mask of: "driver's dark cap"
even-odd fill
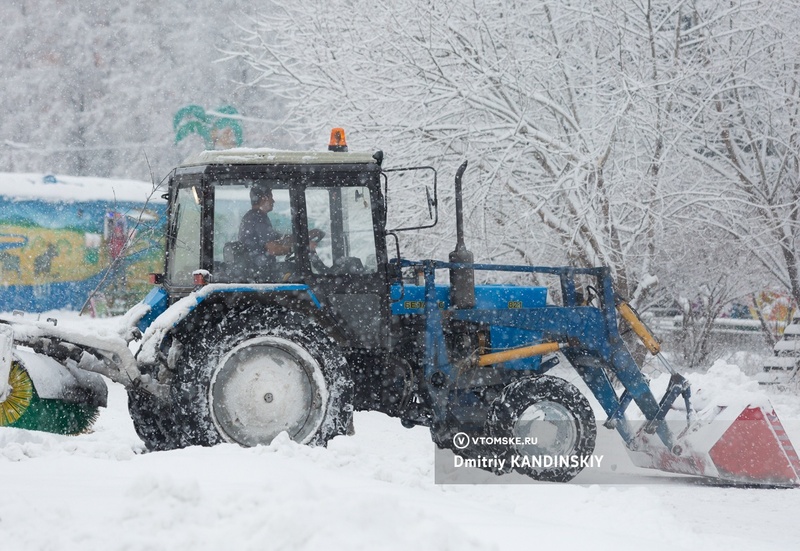
[[[251,205],[255,206],[257,204],[265,197],[271,196],[272,192],[271,188],[267,186],[261,185],[253,185],[250,190],[250,195]]]

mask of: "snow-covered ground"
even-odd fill
[[[0,543],[4,549],[27,550],[161,550],[323,549],[327,550],[528,549],[759,550],[798,549],[800,528],[795,518],[800,507],[800,490],[756,489],[704,486],[694,479],[639,469],[630,464],[617,433],[598,427],[598,453],[605,457],[601,467],[584,472],[570,484],[435,485],[434,480],[434,448],[426,428],[403,429],[398,421],[376,413],[357,413],[355,437],[336,437],[326,449],[303,447],[281,438],[268,447],[245,449],[232,445],[145,454],[127,413],[123,387],[110,383],[109,407],[103,410],[92,434],[70,437],[0,428]],[[770,397],[796,445],[800,445],[800,397],[778,393]],[[702,385],[719,385],[728,394],[749,386],[749,381],[732,366],[721,365],[700,380]],[[109,320],[72,320],[68,323],[100,326]],[[726,367],[731,376],[722,379]]]

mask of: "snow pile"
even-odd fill
[[[0,429],[0,465],[6,461],[15,463],[46,458],[60,461],[82,457],[96,460],[127,461],[144,452],[144,445],[135,438],[120,439],[115,437],[117,432],[130,435],[133,431],[133,426],[127,415],[127,411],[113,406],[119,404],[120,398],[125,398],[121,387],[110,383],[115,393],[109,408],[101,409],[101,416],[91,433],[75,437],[65,436],[15,429]]]
[[[691,404],[696,413],[717,406],[726,406],[750,405],[769,407],[770,401],[764,388],[759,386],[756,380],[744,373],[737,364],[730,363],[724,360],[718,360],[704,373],[697,372],[683,375],[688,379],[691,386]],[[650,386],[656,399],[660,399],[667,390],[670,379],[669,373],[661,373],[650,381]],[[673,405],[673,411],[668,415],[668,419],[685,419],[685,402],[680,396]],[[644,419],[641,413],[633,403],[629,410],[629,419]]]
[[[692,402],[695,409],[699,411],[716,404],[723,404],[727,402],[738,402],[745,401],[755,405],[767,405],[769,401],[763,389],[760,388],[757,382],[746,375],[737,365],[728,363],[724,360],[717,360],[706,373],[694,373],[687,376],[692,385]]]

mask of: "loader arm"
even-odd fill
[[[449,380],[456,378],[455,370],[447,356],[443,340],[438,338],[444,325],[454,320],[459,320],[488,325],[511,327],[541,333],[543,342],[559,342],[561,351],[573,365],[609,417],[609,426],[616,428],[628,446],[634,445],[635,435],[624,415],[626,407],[634,401],[650,423],[649,431],[655,431],[668,450],[674,447],[673,437],[666,423],[662,422],[668,409],[680,394],[674,388],[689,391],[683,380],[675,380],[666,394],[667,401],[656,399],[646,379],[625,345],[618,330],[614,293],[609,269],[604,267],[589,269],[492,265],[474,264],[475,270],[508,271],[556,275],[560,278],[564,302],[573,306],[550,306],[535,308],[505,309],[454,309],[442,313],[436,302],[434,276],[436,269],[450,269],[454,264],[426,260],[422,265],[426,278],[426,379],[439,372]],[[600,307],[577,305],[575,275],[585,275],[595,278],[597,289],[601,290]],[[607,374],[612,372],[626,389],[618,396]]]
[[[712,405],[698,414],[692,410],[690,383],[663,360],[671,375],[667,389],[659,400],[654,395],[647,380],[621,338],[618,327],[617,307],[622,304],[624,317],[651,352],[660,353],[655,340],[632,312],[615,294],[609,268],[533,267],[480,264],[469,265],[475,270],[549,274],[560,278],[563,305],[512,309],[478,308],[441,308],[437,300],[435,270],[464,267],[456,264],[430,260],[406,264],[422,271],[425,277],[425,325],[423,363],[425,380],[433,396],[433,423],[445,426],[459,399],[458,379],[464,370],[491,364],[492,357],[503,357],[486,353],[483,364],[478,352],[469,352],[463,357],[446,345],[445,333],[468,324],[509,327],[539,333],[542,344],[522,343],[508,355],[515,357],[560,351],[574,367],[607,414],[605,426],[617,430],[628,448],[631,459],[637,466],[718,479],[728,482],[791,486],[800,485],[800,461],[771,405],[758,401]],[[598,306],[581,305],[576,276],[594,279]],[[686,419],[682,422],[667,421],[667,414],[679,396],[685,401]],[[646,418],[635,430],[625,413],[633,402]],[[623,387],[619,395],[609,376],[614,376]]]
[[[117,334],[96,334],[80,333],[59,327],[55,321],[42,322],[38,321],[1,319],[0,323],[12,329],[14,344],[30,347],[34,352],[53,359],[62,364],[73,362],[77,368],[103,375],[127,388],[136,386],[144,388],[153,394],[161,394],[163,390],[160,385],[143,377],[133,353],[128,346],[128,342]]]

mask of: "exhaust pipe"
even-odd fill
[[[475,307],[475,292],[474,269],[468,266],[450,268],[450,280],[451,284],[450,297],[451,306],[458,309],[470,309]],[[449,254],[449,262],[456,264],[474,264],[474,257],[472,252],[467,249],[464,240],[462,189],[462,178],[468,163],[466,159],[458,169],[455,178],[455,197],[457,242],[455,250]]]

